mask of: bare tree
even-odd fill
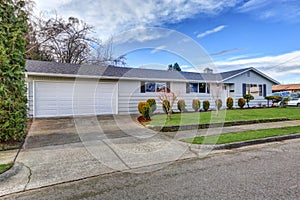
[[[88,25],[82,21],[78,19],[73,17],[69,17],[67,22],[61,18],[56,17],[48,20],[39,19],[37,23],[38,30],[35,32],[39,46],[39,50],[45,53],[47,57],[54,61],[65,63],[69,63],[80,64],[87,61],[90,54],[91,49],[91,45],[99,44],[95,38],[88,36],[93,33],[93,27]]]
[[[223,88],[223,84],[221,83],[210,83],[210,90],[211,96],[213,100],[215,103],[216,104],[218,103],[216,102],[222,99]],[[217,116],[219,112],[219,109],[217,105],[215,105],[216,110],[217,112]]]
[[[123,55],[116,57],[113,56],[113,37],[110,37],[107,41],[97,45],[94,48],[94,52],[89,61],[90,63],[97,64],[107,65],[124,66],[127,64],[126,61],[126,55]]]
[[[163,104],[165,100],[168,100],[170,104],[170,109],[167,111],[168,119],[171,120],[171,116],[173,111],[172,108],[178,96],[179,95],[174,92],[170,92],[164,91],[166,92],[162,92],[158,94],[158,98],[162,104]]]
[[[46,20],[42,16],[38,17],[32,17],[28,24],[29,30],[27,37],[27,50],[25,54],[26,58],[29,59],[53,61],[65,63],[72,63],[77,64],[88,63],[108,65],[126,65],[126,61],[125,54],[116,58],[113,57],[113,50],[112,46],[113,42],[112,37],[108,42],[104,43],[100,40],[92,36],[94,33],[94,27],[89,25],[82,21],[74,17],[69,17],[67,21],[60,17],[51,18]]]

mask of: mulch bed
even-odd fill
[[[141,116],[140,116],[137,118],[139,122],[143,124],[147,122],[151,121],[151,119],[148,120],[144,118]]]

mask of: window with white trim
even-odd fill
[[[198,93],[198,83],[189,83],[190,93]]]
[[[187,83],[186,92],[187,93],[209,93],[209,84],[205,83]]]
[[[169,92],[170,82],[152,82],[148,81],[150,82],[141,82],[141,93],[145,93],[160,92]]]
[[[264,89],[263,84],[245,84],[245,94],[250,94],[255,97],[256,96],[263,96],[265,92],[263,91]]]

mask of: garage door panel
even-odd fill
[[[71,82],[56,82],[46,81],[41,82],[37,81],[35,84],[35,107],[35,117],[69,116],[74,114],[77,115],[102,114],[112,114],[116,113],[116,82],[104,83],[98,83],[86,81],[77,83]]]

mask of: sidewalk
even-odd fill
[[[291,121],[286,121],[278,122],[264,123],[245,125],[234,126],[228,127],[224,127],[216,128],[204,129],[192,130],[173,132],[162,132],[160,133],[170,137],[174,137],[174,135],[177,140],[180,140],[186,138],[191,138],[197,136],[215,135],[216,134],[230,133],[246,131],[255,130],[265,129],[276,128],[287,127],[296,126],[300,126],[300,120],[295,120]]]

